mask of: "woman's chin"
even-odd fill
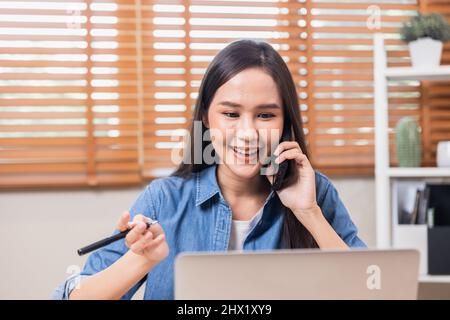
[[[230,171],[237,176],[244,179],[248,179],[253,178],[257,175],[259,175],[261,166],[258,162],[254,164],[235,164],[227,165]]]

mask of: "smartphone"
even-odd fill
[[[270,162],[265,165],[267,166],[272,165],[276,172],[271,188],[275,191],[279,190],[286,186],[285,182],[287,179],[286,175],[289,167],[295,165],[294,160],[286,160],[279,164],[276,164],[275,161],[276,156],[272,154],[270,158]],[[282,135],[280,139],[280,143],[286,141],[292,141],[292,135],[291,125],[286,125],[283,130]]]
[[[293,162],[293,160],[286,160],[279,164],[279,165],[272,184],[272,190],[277,191],[281,189],[285,180],[289,165],[289,162]],[[282,136],[280,140],[280,143],[286,141],[290,141],[291,139],[291,130],[290,126],[283,130]]]

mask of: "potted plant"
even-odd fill
[[[442,52],[443,43],[450,40],[450,26],[442,15],[435,13],[425,15],[418,13],[418,15],[413,17],[402,25],[400,32],[402,40],[408,44],[413,67],[432,67],[439,66]]]

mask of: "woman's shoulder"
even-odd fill
[[[174,209],[178,203],[190,198],[195,194],[195,174],[192,174],[188,177],[170,176],[155,178],[148,183],[137,198],[132,208],[132,212],[147,212],[150,217],[155,218],[156,213],[159,213],[161,207],[168,209]]]
[[[317,170],[315,170],[316,193],[316,197],[318,200],[319,206],[325,199],[325,198],[335,192],[336,190],[333,184],[329,178],[324,174]]]
[[[316,188],[326,188],[331,184],[331,180],[324,174],[317,170],[315,170],[315,174]]]
[[[196,173],[191,173],[189,176],[185,177],[171,175],[169,176],[156,178],[149,182],[146,188],[149,192],[153,195],[160,193],[174,193],[178,194],[181,192],[191,191],[195,186],[195,181]]]

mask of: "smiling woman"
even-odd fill
[[[117,232],[132,228],[124,241],[118,241],[93,253],[89,258],[82,273],[70,278],[55,291],[54,298],[130,298],[146,279],[145,299],[173,299],[174,258],[181,252],[239,250],[265,250],[285,248],[310,248],[343,249],[366,246],[357,236],[357,230],[331,182],[323,175],[313,169],[306,154],[306,147],[296,89],[289,70],[280,55],[268,43],[242,40],[231,44],[221,51],[210,64],[202,81],[191,126],[191,139],[187,145],[182,163],[171,176],[153,180],[139,197],[129,212],[123,214],[117,225]],[[287,179],[276,192],[271,186],[276,165],[288,161]],[[262,164],[272,153],[276,157],[269,170],[263,175]],[[145,227],[146,216],[161,223],[150,228]],[[210,163],[204,158],[207,149],[212,150],[215,162]],[[279,142],[285,132],[290,132],[291,139]],[[199,135],[194,129],[200,124],[202,130]],[[195,160],[195,155],[200,149],[201,157]],[[202,139],[206,135],[212,139]]]
[[[256,159],[259,153],[259,147],[264,147],[271,144],[271,135],[264,136],[259,133],[276,131],[279,139],[283,124],[283,116],[282,103],[276,85],[270,76],[262,70],[254,68],[243,71],[232,78],[217,90],[207,113],[203,118],[206,128],[210,128],[214,149],[218,154],[219,158],[231,165],[236,160],[241,160],[246,164],[253,164],[251,169],[238,163],[234,170],[242,169],[241,176],[254,176],[259,167]],[[263,142],[258,138],[266,138]],[[234,151],[232,153],[226,151]]]
[[[196,135],[191,127],[190,141],[191,151],[188,156],[194,155],[198,146],[203,145],[202,156],[209,143],[199,141],[197,137],[204,137],[206,131],[210,129],[213,149],[224,165],[218,166],[218,181],[231,180],[229,183],[242,186],[242,190],[234,190],[229,193],[249,195],[247,201],[232,200],[236,220],[246,220],[256,212],[269,193],[268,181],[264,176],[258,175],[262,161],[256,161],[257,156],[268,156],[267,152],[274,151],[271,147],[277,144],[280,139],[284,124],[291,124],[287,130],[292,130],[300,152],[306,155],[307,151],[295,84],[287,66],[279,54],[268,44],[242,40],[231,44],[220,52],[207,69],[200,89],[193,120],[202,122],[202,135]],[[284,240],[289,247],[317,247],[316,243],[309,233],[292,213],[288,207],[284,227]],[[195,163],[188,158],[173,175],[187,177],[190,173],[202,171],[208,165],[203,162]],[[298,169],[291,164],[288,177],[295,177]],[[225,198],[234,198],[233,194],[227,195],[228,190],[222,190]],[[247,179],[248,183],[242,184],[240,179]],[[259,147],[266,151],[259,152]],[[309,176],[305,181],[312,180]]]

